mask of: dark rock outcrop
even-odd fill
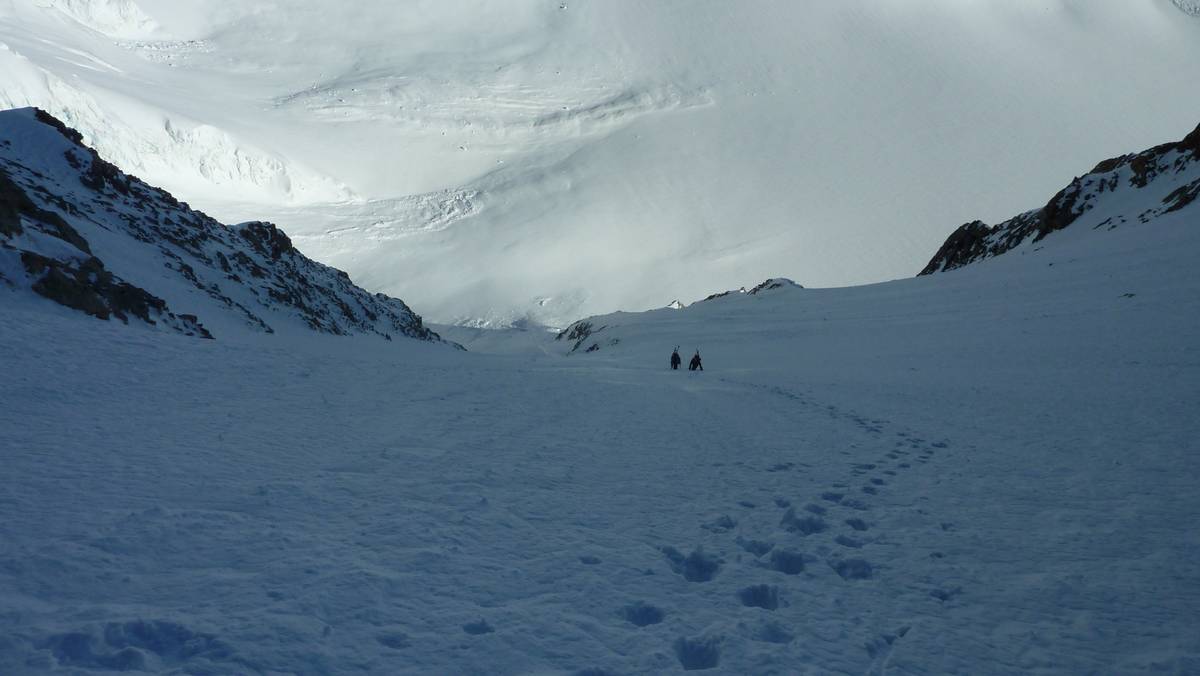
[[[756,295],[763,292],[784,288],[803,288],[802,286],[787,278],[769,278],[747,291],[748,295]]]
[[[105,269],[103,263],[95,257],[88,257],[80,262],[71,260],[57,260],[24,250],[21,254],[22,263],[33,282],[31,287],[34,292],[60,304],[103,320],[114,317],[127,324],[131,318],[153,325],[161,322],[173,330],[186,335],[212,339],[211,333],[199,323],[194,315],[176,315],[168,310],[165,301],[142,289],[121,280]]]

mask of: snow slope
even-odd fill
[[[785,285],[669,309],[591,317],[601,349],[564,356],[570,346],[547,332],[454,330],[475,352],[450,351],[417,341],[366,342],[296,332],[267,343],[241,334],[213,342],[138,330],[27,304],[5,305],[0,322],[0,644],[0,672],[528,674],[814,673],[1194,673],[1200,670],[1200,518],[1197,402],[1200,393],[1200,278],[1193,270],[1200,242],[1193,206],[1111,230],[1072,225],[1028,246],[945,273],[855,288],[803,289]],[[674,345],[704,354],[704,373],[669,372],[666,359]]]
[[[356,287],[345,273],[307,259],[273,224],[256,221],[229,227],[125,173],[82,144],[79,133],[39,109],[0,111],[0,302],[5,306],[33,300],[47,306],[51,301],[101,319],[141,319],[143,324],[208,338],[239,333],[262,334],[309,330],[335,334],[439,340],[402,301]]]
[[[328,0],[221,2],[212,0],[0,1],[0,105],[43,107],[80,130],[109,159],[229,221],[268,217],[322,261],[350,271],[369,288],[410,299],[439,321],[509,322],[527,317],[555,325],[614,308],[648,308],[778,273],[817,287],[905,277],[920,268],[948,225],[979,217],[993,223],[1052,193],[1066,176],[1104,157],[1187,133],[1200,103],[1193,75],[1200,52],[1200,27],[1189,0],[873,1],[806,3],[761,0],[751,3],[522,0],[518,2],[359,1],[352,12]]]

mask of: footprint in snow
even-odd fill
[[[797,516],[794,508],[789,508],[782,518],[780,524],[784,529],[790,532],[797,532],[806,536],[818,533],[824,532],[828,527],[827,523],[822,519],[816,516]]]
[[[659,549],[666,558],[671,569],[686,580],[693,582],[706,582],[712,580],[720,569],[721,561],[715,557],[704,553],[702,549],[698,547],[690,554],[686,556],[673,547],[665,546]]]
[[[790,550],[774,550],[771,555],[768,565],[769,569],[788,575],[797,575],[805,570],[806,558],[803,554]]]
[[[773,543],[765,541],[749,539],[744,539],[739,536],[734,542],[744,550],[756,557],[760,557],[773,549]]]
[[[870,579],[873,575],[873,569],[870,563],[863,559],[854,558],[831,561],[830,564],[840,577],[846,580],[861,580]]]
[[[777,587],[763,584],[749,586],[738,591],[738,597],[744,607],[754,607],[774,611],[779,607],[779,591]]]
[[[481,635],[495,632],[494,628],[484,619],[479,620],[461,625],[464,632],[470,635]]]
[[[666,612],[659,608],[639,601],[623,607],[620,614],[625,620],[638,627],[644,627],[660,623],[665,619]]]
[[[694,638],[682,637],[674,643],[676,656],[685,671],[712,669],[719,666],[721,652],[720,647],[721,641],[720,637],[702,637]]]

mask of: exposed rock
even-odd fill
[[[961,226],[950,235],[921,274],[927,274],[941,270],[956,268],[987,256],[989,249],[988,239],[995,229],[978,220]]]
[[[571,325],[556,335],[556,340],[565,340],[575,343],[569,352],[574,352],[580,349],[591,336],[604,330],[605,326],[595,328],[592,322],[585,320],[581,320]],[[594,352],[600,349],[599,343],[594,343],[585,350],[585,352]]]
[[[277,261],[286,253],[290,253],[295,251],[290,238],[273,224],[265,222],[250,222],[238,226],[238,232],[258,251],[267,256],[272,260]],[[343,276],[348,277],[344,272],[336,271]]]
[[[138,319],[152,325],[210,337],[198,319],[213,313],[229,312],[249,330],[273,333],[282,323],[335,335],[371,334],[391,341],[396,336],[441,341],[403,301],[356,287],[347,274],[306,258],[283,231],[271,223],[257,222],[227,227],[166,193],[122,172],[83,143],[82,135],[41,110],[25,109],[0,112],[0,248],[18,251],[28,279],[5,281],[99,318]],[[108,252],[120,245],[120,257],[92,250],[100,232]],[[174,314],[163,299],[188,311]],[[71,247],[56,245],[41,235],[57,238]]]
[[[735,293],[746,293],[745,287],[742,287],[736,290],[729,290],[712,294],[698,302],[705,302],[729,296]]]
[[[802,286],[787,278],[770,278],[750,289],[747,293],[751,295],[756,295],[762,292],[783,288],[803,288]]]
[[[211,333],[201,325],[194,315],[175,315],[167,309],[166,302],[142,289],[120,280],[107,270],[98,258],[88,257],[81,261],[58,260],[27,251],[21,251],[21,260],[32,282],[31,289],[44,297],[65,306],[104,320],[114,317],[126,323],[135,318],[152,325],[163,322],[180,333],[212,339]]]
[[[0,166],[0,234],[9,237],[21,234],[23,230],[20,221],[22,216],[28,219],[39,222],[46,233],[63,240],[85,253],[90,253],[90,248],[86,240],[57,213],[38,207],[29,197],[22,188],[15,183],[4,169]]]

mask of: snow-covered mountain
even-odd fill
[[[1200,25],[1191,0],[973,0],[801,2],[763,0],[755,3],[520,0],[505,3],[365,0],[352,12],[332,0],[37,0],[3,0],[0,11],[0,107],[40,106],[79,130],[110,161],[178,194],[225,221],[268,217],[318,260],[347,270],[368,289],[404,296],[439,321],[510,322],[527,316],[556,326],[596,312],[654,307],[671,298],[694,298],[776,273],[811,286],[853,284],[907,276],[943,241],[945,222],[998,221],[1050,195],[1080,165],[1188,132],[1200,103],[1193,75],[1200,56]]]
[[[1200,297],[1198,203],[1109,230],[1084,225],[1110,207],[1102,198],[1081,219],[1034,244],[942,273],[850,288],[798,288],[780,280],[679,308],[593,317],[591,335],[452,327],[445,335],[472,348],[468,353],[418,341],[345,340],[297,330],[286,340],[215,328],[216,341],[184,339],[0,297],[0,673],[491,674],[796,674],[980,674],[1199,673],[1200,537],[1190,525],[1199,521]],[[97,256],[125,276],[105,235],[77,220]],[[667,358],[677,345],[685,359],[700,350],[704,372],[670,371]]]
[[[1077,262],[1078,257],[1099,259],[1087,263],[1101,269],[1113,263],[1107,258],[1126,250],[1132,255],[1157,250],[1163,238],[1172,239],[1179,228],[1193,227],[1200,214],[1200,126],[1180,141],[1161,144],[1144,151],[1107,159],[1057,193],[1046,205],[991,227],[979,221],[964,224],[950,235],[918,277],[978,264],[1009,252],[1028,255],[1035,266]],[[788,279],[769,279],[754,287],[714,293],[687,307],[677,301],[665,309],[647,313],[618,313],[584,318],[570,324],[556,335],[556,353],[594,353],[609,348],[623,348],[628,333],[647,323],[651,326],[694,323],[696,317],[717,317],[748,327],[762,324],[764,298],[783,294],[798,303],[812,293]],[[1016,285],[1020,268],[1006,267],[992,274]],[[1170,268],[1187,268],[1188,264],[1175,261],[1162,264]],[[469,343],[474,337],[468,332],[461,335]]]
[[[1158,218],[1191,207],[1200,194],[1200,125],[1182,141],[1163,144],[1139,153],[1120,156],[1101,162],[1087,174],[1076,178],[1041,208],[1027,212],[994,226],[978,221],[964,224],[952,234],[920,273],[924,275],[957,268],[1028,245],[1036,244],[1049,234],[1067,227],[1111,230],[1120,227],[1142,228],[1147,233],[1153,233],[1152,227],[1145,228]],[[1188,215],[1195,216],[1196,211],[1190,210]]]
[[[425,340],[440,340],[402,301],[360,289],[345,273],[312,261],[299,252],[283,232],[270,223],[252,222],[226,227],[165,192],[121,171],[82,143],[80,134],[39,109],[0,111],[0,291],[5,305],[31,300],[34,295],[101,319],[138,320],[143,324],[207,338],[235,333],[270,333],[309,330],[338,335],[370,334],[388,339],[405,336]]]
[[[1193,70],[1198,42],[1194,0],[721,2],[362,2],[336,13],[330,1],[0,0],[0,97],[47,99],[66,123],[32,108],[0,112],[0,673],[371,674],[983,674],[1200,673],[1200,498],[1200,342],[1200,129],[1180,141],[1103,162],[1040,208],[998,225],[960,227],[921,275],[859,286],[813,289],[825,276],[879,273],[879,255],[911,274],[964,211],[996,220],[1043,200],[1086,161],[1182,135],[1195,124]],[[419,291],[458,324],[441,334],[472,349],[448,349],[403,302],[357,288],[346,274],[301,256],[290,235],[375,282]],[[132,167],[210,205],[282,217],[289,234],[261,220],[228,227],[123,171]],[[655,310],[590,315],[555,334],[534,321],[641,302]],[[939,233],[909,257],[898,230],[916,224]],[[671,349],[703,355],[703,373],[669,369]]]

